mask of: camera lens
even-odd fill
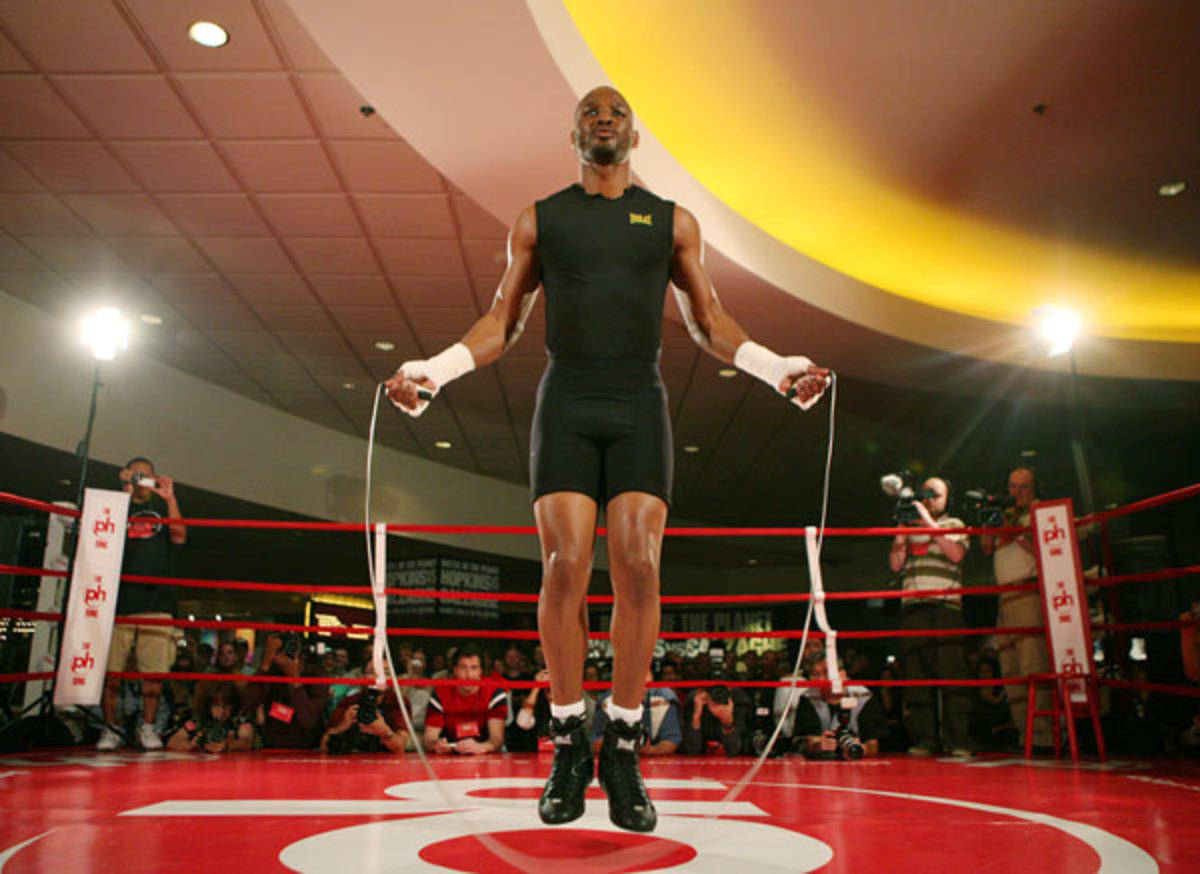
[[[368,725],[374,722],[378,715],[379,690],[369,687],[363,690],[359,705],[357,720],[361,725]]]

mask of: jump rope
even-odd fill
[[[829,377],[829,423],[819,526],[806,530],[806,544],[810,578],[810,596],[795,663],[789,679],[785,708],[766,744],[753,764],[721,800],[713,812],[695,818],[701,820],[718,818],[738,799],[772,753],[782,729],[800,700],[796,693],[812,620],[816,616],[818,625],[826,635],[825,656],[834,693],[842,693],[836,648],[836,631],[829,625],[825,611],[820,559],[826,526],[835,435],[837,391],[837,375],[831,370]],[[377,632],[374,639],[373,656],[377,690],[384,687],[382,677],[386,675],[398,700],[405,725],[421,764],[449,810],[462,815],[474,837],[495,856],[522,870],[531,870],[519,862],[536,861],[536,868],[545,865],[546,860],[531,857],[503,844],[480,829],[471,817],[472,807],[462,805],[451,796],[436,773],[424,749],[422,738],[417,735],[407,704],[400,688],[390,650],[383,635]],[[373,458],[378,413],[385,386],[381,383],[376,386],[369,430],[365,469],[364,511],[366,558],[374,596],[377,630],[380,626],[379,611],[386,610],[384,568],[377,566],[372,543],[371,505]],[[635,846],[610,855],[603,860],[627,869],[633,858],[615,858],[646,853],[651,848]],[[787,396],[790,400],[795,394],[794,388]]]

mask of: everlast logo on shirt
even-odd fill
[[[629,215],[630,225],[638,224],[648,226],[652,226],[652,214],[641,214],[630,212]]]

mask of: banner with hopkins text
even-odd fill
[[[71,578],[60,657],[54,686],[54,703],[56,707],[75,705],[94,706],[100,703],[112,633],[126,533],[130,494],[121,491],[88,488],[85,493],[74,566]]]

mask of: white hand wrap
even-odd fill
[[[457,378],[475,369],[475,361],[470,351],[462,342],[454,344],[428,360],[407,361],[401,364],[398,370],[408,379],[417,382],[424,378],[432,381],[434,385],[433,389],[423,388],[434,396],[447,384]],[[414,417],[419,416],[429,404],[429,400],[419,400],[415,409],[408,409],[393,401],[395,406]]]
[[[814,363],[806,356],[780,356],[769,349],[751,341],[745,341],[736,350],[734,358],[735,366],[769,385],[774,390],[781,394],[780,385],[790,376],[805,372]],[[803,403],[798,396],[790,400],[802,409],[807,410],[819,400],[824,390],[823,386],[821,392]]]

